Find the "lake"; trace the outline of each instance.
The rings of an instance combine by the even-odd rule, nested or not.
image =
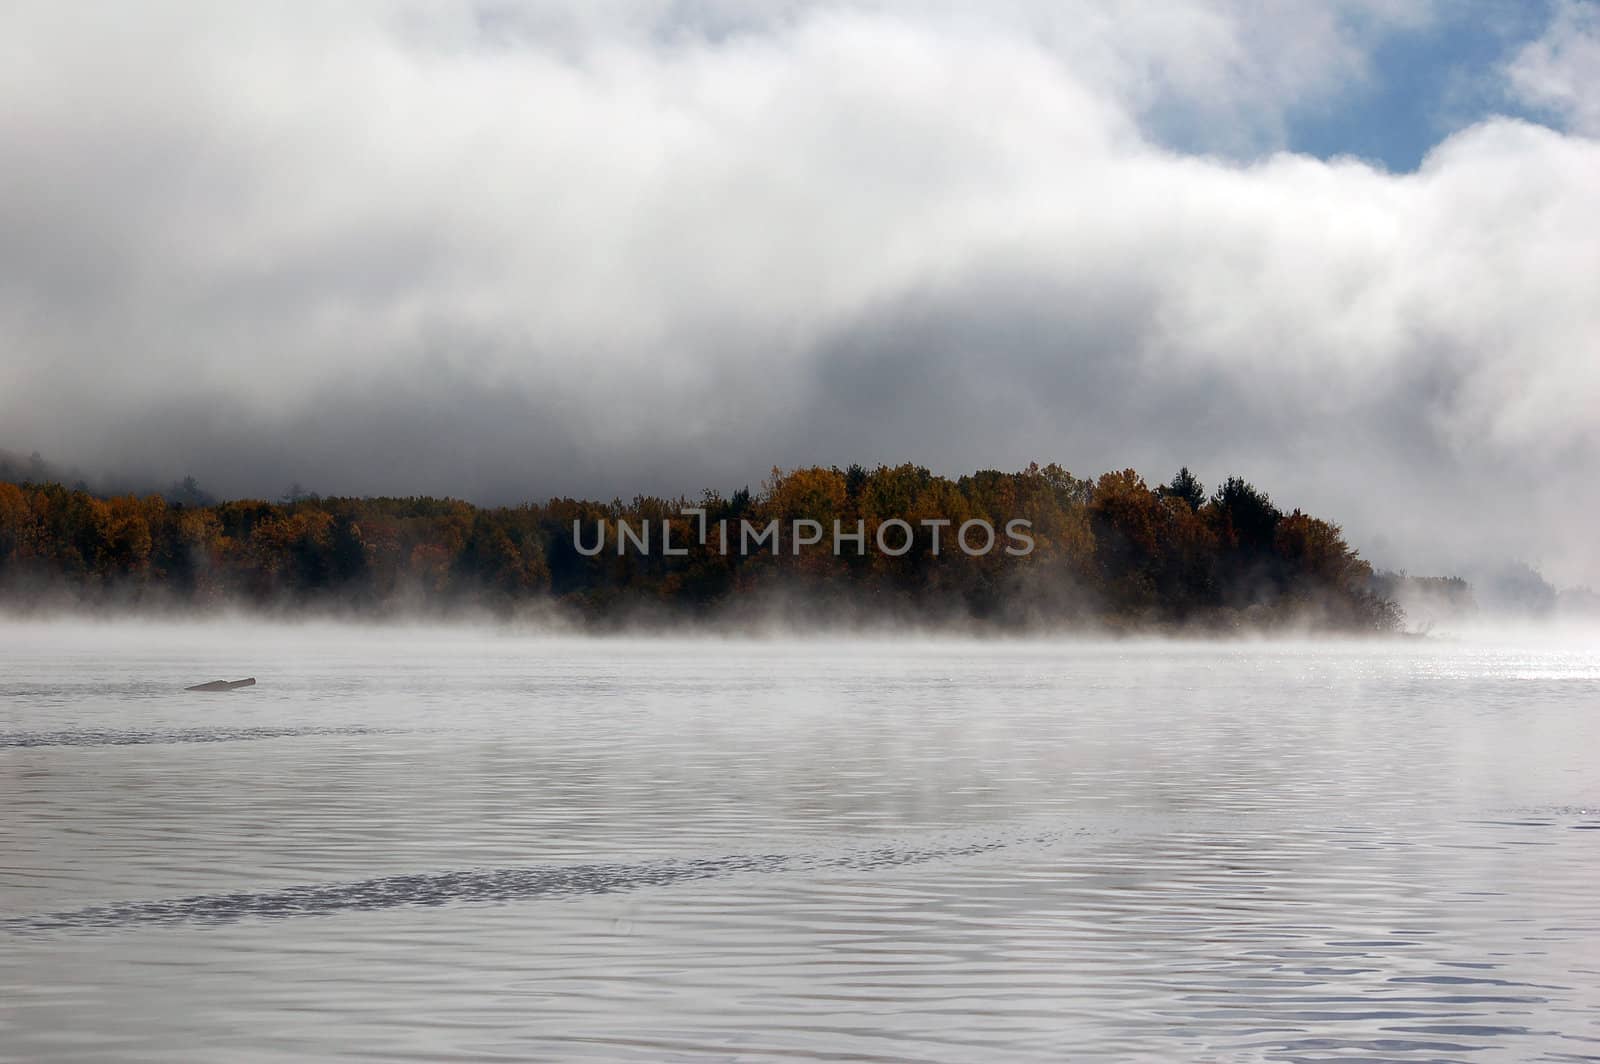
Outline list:
[[[1550,635],[1381,642],[1201,643],[850,639],[564,638],[499,629],[264,625],[0,624],[0,1059],[86,1061],[496,1060],[736,1061],[1574,1061],[1600,1056],[1600,643]],[[258,686],[227,694],[184,693],[189,683],[249,675]]]

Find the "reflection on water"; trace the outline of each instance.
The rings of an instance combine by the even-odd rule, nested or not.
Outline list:
[[[850,1060],[1571,1061],[1600,1059],[1600,775],[1600,655],[1586,646],[1404,643],[1328,645],[566,642],[467,632],[36,627],[7,631],[0,708],[0,1060]],[[248,697],[199,699],[175,692],[187,678],[243,668],[262,680]]]

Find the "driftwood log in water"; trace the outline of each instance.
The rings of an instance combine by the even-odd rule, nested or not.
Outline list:
[[[233,681],[223,680],[217,680],[191,686],[184,689],[190,691],[210,692],[221,691],[229,691],[244,687],[255,685],[257,680],[253,677]]]

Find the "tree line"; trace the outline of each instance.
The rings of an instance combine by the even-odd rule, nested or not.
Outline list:
[[[1099,625],[1128,629],[1185,625],[1218,630],[1296,622],[1346,630],[1391,631],[1402,622],[1389,585],[1345,542],[1339,526],[1296,510],[1285,512],[1245,479],[1232,476],[1210,493],[1187,469],[1153,487],[1131,468],[1083,480],[1054,464],[1008,473],[988,469],[952,479],[908,465],[775,470],[758,491],[707,492],[697,499],[639,496],[628,502],[553,498],[541,504],[486,508],[447,498],[343,498],[289,492],[283,499],[212,502],[192,482],[170,495],[97,495],[51,482],[0,482],[0,607],[50,604],[328,609],[368,614],[541,608],[599,625],[652,617],[756,617],[773,610],[795,619],[891,617],[931,623],[976,621],[1001,627]],[[910,528],[905,552],[835,551],[829,537],[773,552],[721,552],[715,535],[701,542],[701,522],[810,522],[864,529],[869,542],[884,522],[901,521]],[[575,524],[591,539],[600,521],[666,527],[682,554],[578,550]],[[951,530],[978,519],[1000,528],[1025,520],[1032,547],[1024,556],[997,550],[976,556],[949,547]]]

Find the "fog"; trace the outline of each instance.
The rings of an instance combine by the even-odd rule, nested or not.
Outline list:
[[[488,501],[738,488],[778,465],[917,461],[943,473],[1057,460],[1082,476],[1131,465],[1160,480],[1185,463],[1209,483],[1244,472],[1281,502],[1335,519],[1377,564],[1435,573],[1514,556],[1563,584],[1600,581],[1595,552],[1600,246],[1592,194],[1600,184],[1593,4],[1556,4],[1499,58],[1462,69],[1417,169],[1288,151],[1296,124],[1362,98],[1384,46],[1458,32],[1463,14],[1442,8],[1350,1],[1299,11],[1203,0],[1139,9],[1015,1],[978,13],[948,4],[350,4],[316,12],[227,3],[103,8],[91,20],[57,4],[9,4],[0,19],[0,447],[162,484],[191,473],[213,494],[278,496],[293,481],[325,494],[435,493]]]
[[[828,612],[797,596],[761,595],[719,614],[695,616],[637,611],[597,625],[573,613],[534,605],[510,613],[465,609],[448,614],[396,611],[376,615],[318,608],[275,611],[239,608],[213,610],[99,607],[94,615],[66,602],[23,612],[0,612],[0,652],[17,657],[69,654],[88,662],[99,654],[152,654],[178,662],[231,660],[229,675],[195,675],[183,684],[248,677],[263,669],[298,677],[304,662],[320,660],[323,645],[376,660],[414,652],[458,657],[514,655],[519,646],[536,655],[659,654],[668,659],[710,660],[748,648],[755,655],[808,646],[835,656],[872,656],[885,647],[908,653],[970,651],[978,655],[1011,653],[1006,648],[1060,648],[1064,654],[1095,647],[1155,652],[1166,645],[1181,657],[1213,650],[1226,656],[1252,646],[1382,656],[1483,651],[1497,655],[1569,655],[1586,661],[1600,642],[1600,616],[1576,613],[1532,615],[1497,609],[1452,614],[1422,610],[1409,614],[1399,634],[1331,630],[1313,614],[1300,623],[1287,618],[1267,627],[1243,627],[1227,633],[1206,626],[1113,627],[1088,618],[1069,624],[999,626],[958,616],[844,609]]]

